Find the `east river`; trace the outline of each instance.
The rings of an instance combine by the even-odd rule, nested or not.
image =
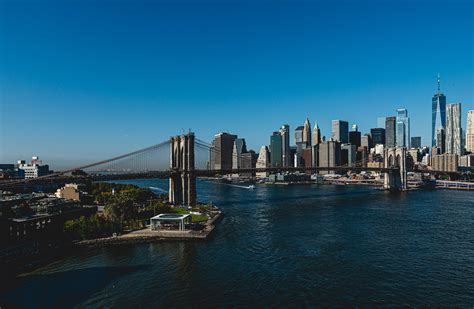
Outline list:
[[[395,306],[442,305],[450,307],[474,307],[474,193],[461,191],[417,191],[402,193],[391,193],[364,186],[273,186],[257,185],[254,191],[200,179],[198,183],[198,198],[202,201],[211,201],[222,209],[225,215],[210,240],[202,242],[167,242],[104,248],[69,257],[27,274],[12,282],[11,288],[0,295],[2,301],[24,307],[100,307],[213,306],[324,306],[333,305],[337,307],[391,305]],[[129,182],[146,187],[153,187],[157,193],[167,189],[167,180],[136,180]]]

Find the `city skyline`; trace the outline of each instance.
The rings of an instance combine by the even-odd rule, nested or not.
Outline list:
[[[327,2],[293,6],[283,3],[266,11],[263,5],[205,5],[178,10],[173,4],[152,5],[152,11],[163,18],[151,18],[144,4],[125,3],[92,7],[82,3],[67,7],[51,0],[42,6],[32,5],[26,8],[13,2],[2,2],[0,37],[3,46],[0,77],[1,91],[0,160],[9,162],[37,155],[47,161],[87,162],[143,147],[191,129],[209,142],[220,130],[247,138],[247,148],[257,150],[268,143],[269,134],[287,122],[291,132],[308,117],[312,123],[318,122],[322,136],[331,137],[331,120],[340,119],[358,125],[363,135],[376,127],[377,116],[394,116],[398,107],[409,110],[412,136],[422,136],[422,144],[431,146],[431,98],[437,91],[437,73],[441,73],[441,90],[449,103],[462,102],[461,124],[465,130],[467,110],[474,110],[472,47],[471,43],[473,22],[469,13],[473,5],[469,1],[425,3],[419,2],[407,13],[403,4],[370,2],[344,5],[359,12],[358,17]],[[435,28],[429,22],[432,14],[442,8],[444,17]],[[132,27],[125,28],[118,21],[131,10]],[[435,50],[425,48],[435,39],[444,42]],[[105,9],[110,11],[105,20],[98,19]],[[349,26],[356,20],[360,23],[353,30]],[[200,18],[193,18],[192,9],[196,9]],[[341,24],[330,21],[336,15]],[[134,43],[124,47],[122,40]],[[78,28],[84,29],[82,36],[76,32]],[[202,18],[209,22],[202,24],[197,21]],[[372,23],[377,23],[379,29],[372,29]]]

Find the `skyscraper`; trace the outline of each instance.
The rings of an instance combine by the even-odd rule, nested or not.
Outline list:
[[[316,121],[313,129],[312,138],[312,144],[313,146],[317,146],[322,140],[320,129],[317,123]]]
[[[372,128],[371,131],[372,143],[374,146],[380,144],[385,145],[385,129],[381,128]]]
[[[445,95],[440,92],[440,76],[438,72],[438,92],[433,96],[432,101],[432,146],[436,145],[441,144],[442,141],[436,141],[436,135],[437,137],[436,131],[440,128],[445,129],[446,125],[446,99]]]
[[[281,132],[275,131],[277,132],[273,132],[272,136],[270,138],[270,158],[271,166],[274,167],[282,167],[282,137],[280,133]]]
[[[445,133],[446,143],[446,153],[453,154],[462,155],[462,140],[461,117],[461,103],[455,103],[446,105],[446,128]]]
[[[469,110],[467,116],[466,136],[465,140],[466,146],[466,150],[469,152],[474,153],[474,110]]]
[[[385,128],[386,122],[386,118],[388,117],[378,117],[377,120],[377,128]]]
[[[281,127],[279,132],[282,137],[282,161],[283,167],[290,167],[291,165],[292,159],[290,153],[290,130],[289,125],[286,124]]]
[[[238,135],[234,135],[227,133],[219,133],[214,136],[213,146],[211,149],[211,161],[214,169],[218,170],[223,169],[231,169],[233,162],[232,157],[233,159],[233,152],[234,142]]]
[[[358,126],[354,124],[352,127],[353,130],[349,132],[349,143],[356,146],[357,147],[361,146],[361,132],[358,131]]]
[[[308,118],[307,117],[303,127],[303,133],[302,137],[303,141],[306,145],[306,147],[310,147],[311,145],[311,128],[310,123]]]
[[[348,128],[349,126],[347,121],[337,120],[332,120],[332,137],[333,139],[342,143],[348,143],[349,137]]]
[[[421,148],[421,137],[411,137],[411,148]]]
[[[242,162],[242,154],[247,152],[246,146],[245,139],[241,138],[236,138],[234,141],[233,151],[232,158],[232,169],[236,169],[241,168]]]
[[[389,147],[395,147],[396,145],[396,117],[392,116],[388,117],[386,117],[385,128],[385,138],[386,146]]]
[[[270,167],[270,156],[269,151],[267,146],[262,146],[260,150],[256,164],[256,168],[265,168]],[[256,177],[262,178],[267,177],[269,173],[267,172],[260,172],[256,173]]]
[[[396,146],[409,148],[410,146],[410,120],[408,116],[408,113],[406,109],[397,109],[396,124]]]

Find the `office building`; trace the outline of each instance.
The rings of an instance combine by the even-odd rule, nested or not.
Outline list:
[[[237,138],[237,135],[233,135],[225,132],[222,132],[215,135],[210,152],[211,156],[211,168],[218,170],[228,170],[232,168],[233,160],[233,156],[234,142]]]
[[[462,155],[462,141],[461,118],[461,103],[455,103],[446,105],[446,118],[445,141],[446,153],[453,154],[460,156]]]
[[[256,164],[258,159],[258,155],[253,150],[249,150],[248,152],[243,153],[241,157],[241,168],[244,169],[251,169],[256,168]],[[255,176],[256,172],[242,172],[239,176],[246,177],[250,177]]]
[[[396,146],[401,147],[405,147],[410,148],[410,120],[408,116],[408,113],[406,109],[398,109],[397,111],[396,122]]]
[[[39,177],[47,175],[50,173],[49,169],[49,165],[43,165],[42,161],[36,156],[31,158],[33,159],[28,163],[27,163],[23,160],[18,161],[18,169],[22,171],[22,175],[23,173],[25,179],[30,179]]]
[[[378,117],[377,120],[377,128],[385,128],[386,122],[386,117]]]
[[[234,141],[233,151],[232,156],[232,169],[238,169],[242,166],[241,165],[242,154],[247,152],[246,146],[245,139],[241,138],[236,138]]]
[[[318,125],[316,121],[313,129],[312,138],[312,145],[315,146],[322,142],[322,138],[319,126]]]
[[[385,142],[387,147],[395,147],[396,145],[396,117],[392,116],[388,117],[386,117],[385,128]]]
[[[341,143],[348,143],[349,141],[349,131],[348,129],[349,125],[347,121],[337,120],[332,120],[332,139]]]
[[[438,91],[432,98],[432,146],[439,146],[442,142],[436,140],[437,136],[437,129],[445,129],[446,125],[446,99],[445,95],[440,92],[440,77],[438,73]]]
[[[292,159],[290,155],[290,130],[289,125],[285,124],[280,128],[279,132],[282,138],[282,161],[283,167],[288,167],[292,166]]]
[[[469,110],[467,114],[466,136],[465,139],[466,151],[473,153],[474,153],[474,110]]]
[[[467,155],[461,156],[459,160],[459,166],[466,167],[474,167],[474,154],[469,154]]]
[[[311,146],[311,128],[310,123],[308,118],[306,118],[303,128],[303,132],[302,137],[303,143],[305,144],[305,148]]]
[[[358,131],[358,126],[354,124],[352,127],[352,131],[349,132],[349,143],[356,146],[357,147],[361,146],[361,132]]]
[[[342,144],[341,147],[341,165],[346,166],[351,166],[355,165],[356,161],[357,153],[357,146],[352,144]]]
[[[333,167],[340,166],[340,160],[341,154],[340,156],[341,148],[341,143],[337,141],[331,140],[330,141],[324,142],[319,145],[319,166],[322,167]]]
[[[274,167],[282,167],[282,145],[283,145],[282,141],[282,137],[280,133],[280,132],[275,131],[277,132],[273,132],[272,136],[270,138],[270,158],[271,166]]]
[[[421,148],[421,137],[411,137],[411,148]]]
[[[256,164],[256,168],[266,168],[270,167],[270,155],[269,150],[267,146],[262,146],[258,155],[257,161]],[[266,171],[262,172],[257,172],[255,177],[262,178],[268,177],[269,173]]]
[[[374,146],[378,144],[386,145],[385,144],[385,129],[381,128],[373,128],[371,129],[372,145]]]
[[[361,138],[361,146],[366,148],[368,151],[372,146],[372,139],[370,134],[364,134]]]

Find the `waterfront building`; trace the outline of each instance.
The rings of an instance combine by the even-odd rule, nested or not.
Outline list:
[[[290,152],[290,130],[289,125],[285,124],[280,128],[279,132],[282,138],[282,163],[283,167],[290,167],[291,165],[292,160]]]
[[[469,153],[474,153],[474,110],[469,110],[467,114],[466,136],[465,139],[466,151],[471,152]]]
[[[258,159],[258,155],[253,150],[249,150],[248,152],[242,154],[241,163],[241,168],[244,169],[251,169],[256,168],[257,161]],[[244,172],[239,176],[246,177],[251,177],[256,175],[256,173],[254,172]]]
[[[434,155],[432,156],[431,161],[431,166],[432,170],[440,171],[453,172],[457,172],[458,170],[458,155],[456,154],[444,153],[446,154]]]
[[[421,137],[411,137],[411,148],[421,148]]]
[[[270,167],[270,155],[269,150],[267,146],[261,146],[260,152],[259,152],[256,164],[256,168],[266,168]],[[268,177],[269,173],[265,171],[263,172],[257,172],[256,175],[257,178],[264,178]]]
[[[356,146],[357,147],[361,146],[361,132],[358,131],[358,127],[355,123],[352,127],[352,131],[349,132],[349,143]]]
[[[364,134],[361,138],[361,146],[366,148],[369,149],[372,147],[372,139],[370,134]]]
[[[373,128],[371,129],[372,145],[376,146],[374,145],[380,144],[385,145],[385,129],[381,128]]]
[[[396,145],[396,117],[394,116],[389,116],[391,117],[386,117],[385,128],[385,142],[387,147],[395,147]]]
[[[319,167],[333,167],[340,166],[340,160],[341,144],[339,141],[332,140],[324,142],[319,145]]]
[[[356,163],[357,151],[357,146],[352,144],[342,144],[341,147],[341,165],[345,165],[350,166],[354,165]]]
[[[305,148],[311,146],[311,128],[310,123],[308,118],[306,118],[303,128],[302,140],[305,145]]]
[[[357,148],[357,152],[356,157],[357,166],[363,166],[361,167],[367,166],[368,156],[368,148],[364,146],[361,146]]]
[[[407,109],[397,109],[396,124],[396,146],[401,147],[405,147],[410,148],[410,118],[409,120]]]
[[[437,129],[445,129],[446,123],[446,99],[445,95],[440,92],[440,77],[438,73],[438,91],[432,98],[432,146],[439,146],[441,143],[441,141],[437,140],[438,135],[437,134]]]
[[[313,129],[312,138],[312,145],[315,146],[322,142],[322,138],[319,126],[318,125],[316,121]]]
[[[242,166],[241,165],[242,154],[247,152],[245,139],[243,138],[236,138],[234,141],[233,151],[232,158],[232,169],[238,169]]]
[[[446,153],[455,154],[459,156],[462,155],[462,141],[461,118],[461,103],[454,103],[452,104],[448,104],[446,108],[446,129],[445,133]]]
[[[282,141],[282,137],[280,133],[281,132],[275,131],[270,138],[270,158],[271,166],[274,167],[282,167],[282,145],[283,145]]]
[[[339,120],[332,120],[332,139],[341,143],[348,143],[349,141],[349,131],[348,129],[349,125],[347,121]]]
[[[19,160],[18,163],[18,169],[22,171],[22,175],[24,172],[24,178],[26,179],[30,179],[39,177],[47,175],[50,173],[49,169],[49,165],[43,165],[42,161],[36,156],[34,156],[30,162],[31,163],[27,163],[23,160]]]
[[[233,156],[234,142],[237,138],[237,135],[233,135],[225,132],[222,132],[215,135],[214,138],[211,149],[211,168],[217,170],[227,170],[232,169],[233,160]]]

